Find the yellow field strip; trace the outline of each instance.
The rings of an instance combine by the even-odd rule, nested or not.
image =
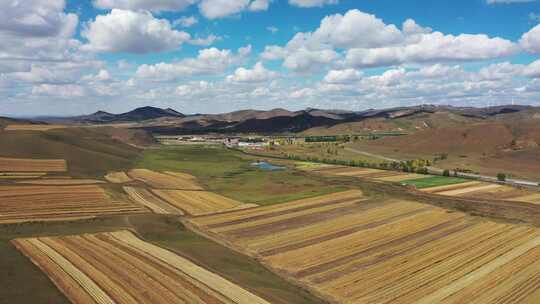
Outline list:
[[[178,177],[183,179],[192,180],[196,180],[196,178],[192,175],[185,173],[181,172],[165,171],[164,172],[164,173],[173,176]]]
[[[353,228],[362,225],[390,218],[397,215],[421,209],[424,206],[414,203],[409,203],[405,202],[402,204],[396,204],[394,205],[370,209],[364,212],[360,212],[329,219],[329,220],[317,222],[313,224],[294,229],[291,229],[269,235],[264,235],[260,237],[243,239],[238,241],[239,244],[253,250],[256,249],[260,251],[267,250],[311,239],[311,238],[322,237],[333,234],[337,232]]]
[[[390,182],[399,182],[407,180],[418,179],[431,177],[429,175],[425,175],[413,173],[407,174],[404,173],[396,176],[391,176],[387,177],[375,178],[378,180]]]
[[[537,194],[531,194],[523,196],[516,197],[508,199],[506,200],[521,202],[527,202],[535,204],[540,204],[540,193],[535,193]]]
[[[184,213],[183,211],[174,207],[153,194],[148,190],[141,188],[129,187],[125,186],[123,188],[130,198],[134,201],[145,206],[157,214],[174,214],[183,215]]]
[[[266,300],[172,252],[141,240],[127,230],[118,232],[55,237],[46,237],[12,240],[14,245],[44,271],[55,284],[73,303],[122,304],[150,303],[157,304],[270,304]]]
[[[457,184],[447,185],[433,187],[421,189],[420,191],[430,193],[435,193],[449,190],[460,189],[479,185],[483,185],[487,184],[482,182],[476,181],[473,181],[469,182],[461,183]]]
[[[417,304],[425,304],[436,303],[464,288],[474,282],[488,275],[497,268],[500,267],[530,250],[536,247],[540,246],[540,236],[508,252],[487,264],[479,269],[464,276],[463,277],[442,289],[421,299]]]
[[[324,205],[323,201],[332,201],[331,195],[305,201],[295,207],[296,202],[280,205],[205,217],[189,219],[193,224],[232,244],[238,249],[249,255],[254,256],[279,273],[308,286],[338,303],[406,304],[411,303],[509,303],[524,304],[539,298],[540,280],[540,230],[530,226],[499,223],[481,220],[459,212],[450,212],[445,209],[413,202],[403,201],[386,202],[379,207],[371,201],[363,207],[361,196],[348,193],[344,195],[339,193],[333,195],[343,198]],[[493,192],[502,191],[492,184],[479,183],[468,186],[476,190],[467,193]]]
[[[278,212],[282,212],[293,209],[301,208],[328,202],[353,199],[362,198],[364,197],[363,193],[359,190],[349,190],[342,192],[309,198],[282,204],[278,204],[270,206],[244,210],[231,213],[199,217],[192,220],[195,223],[202,226],[219,224],[223,223],[232,222],[236,220],[242,220],[251,217],[262,216],[271,213]]]
[[[104,181],[89,179],[56,179],[50,178],[52,179],[46,179],[28,180],[16,182],[19,184],[42,185],[84,185],[97,184],[101,184],[105,183]]]
[[[473,192],[490,190],[493,189],[502,187],[502,185],[494,184],[487,184],[489,185],[484,185],[472,187],[462,188],[464,189],[458,189],[440,192],[436,193],[439,195],[452,196],[457,196]]]
[[[168,189],[191,190],[202,190],[202,187],[192,178],[186,178],[169,174],[162,173],[149,170],[145,169],[133,169],[128,172],[129,177],[134,179],[139,180],[145,183],[153,188],[160,189]]]
[[[119,171],[121,172],[110,172],[106,175],[104,177],[106,180],[112,183],[126,183],[132,181],[132,180],[125,172]]]
[[[166,190],[155,189],[151,191],[156,195],[170,204],[182,210],[191,215],[199,215],[211,212],[217,212],[237,207],[241,205],[242,203],[211,192],[203,191]]]
[[[12,158],[0,157],[0,172],[63,172],[67,170],[67,165],[65,160],[61,159],[34,159]]]
[[[134,236],[131,232],[125,231],[110,233],[111,236],[133,247],[152,255],[162,261],[177,268],[189,276],[204,284],[230,299],[239,304],[270,304],[268,302],[235,284],[234,284],[218,275],[207,270],[176,254],[152,244],[143,241]]]

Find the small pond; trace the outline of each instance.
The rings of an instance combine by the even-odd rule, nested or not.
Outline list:
[[[258,167],[260,169],[268,171],[275,171],[286,170],[287,168],[283,166],[278,166],[271,164],[267,162],[255,162],[250,165]]]

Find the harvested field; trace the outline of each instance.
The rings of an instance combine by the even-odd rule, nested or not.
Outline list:
[[[438,192],[436,193],[440,195],[453,196],[458,196],[474,192],[478,192],[496,189],[504,186],[501,186],[503,185],[484,183],[486,184],[481,184],[477,186],[461,188],[446,191]]]
[[[0,157],[0,172],[63,172],[67,170],[66,161],[61,159],[30,159],[10,158]]]
[[[171,205],[191,215],[199,215],[230,210],[236,208],[246,208],[242,203],[225,197],[211,192],[203,191],[166,190],[152,190],[153,193],[169,203]],[[251,208],[254,204],[250,204]]]
[[[127,202],[121,202],[112,200],[101,187],[94,185],[64,186],[27,186],[20,185],[16,186],[0,186],[0,223],[11,223],[35,221],[61,220],[94,217],[101,215],[108,215],[130,213],[139,213],[145,211],[143,207]]]
[[[417,179],[421,179],[426,178],[426,175],[419,174],[413,173],[409,173],[407,174],[402,174],[386,177],[379,178],[379,180],[383,181],[392,182],[400,182],[408,180]]]
[[[57,179],[51,178],[49,179],[41,179],[22,181],[16,183],[22,184],[43,185],[83,185],[98,184],[102,184],[106,182],[98,180],[90,179],[65,179],[67,178]]]
[[[109,172],[105,177],[106,180],[112,183],[126,183],[132,181],[132,180],[125,172],[121,171],[117,172]]]
[[[513,201],[528,202],[536,204],[540,204],[540,193],[537,193],[533,194],[529,194],[527,195],[510,198],[509,200]]]
[[[123,187],[124,190],[134,202],[138,203],[145,206],[155,213],[158,214],[175,214],[182,215],[185,213],[183,211],[175,207],[163,200],[158,197],[148,190],[144,188],[128,187]]]
[[[182,177],[175,175],[167,174],[145,169],[134,169],[129,171],[128,175],[132,178],[143,182],[147,184],[153,188],[160,189],[170,189],[193,190],[202,190],[193,177],[188,178]]]
[[[194,218],[189,220],[195,227],[256,258],[279,273],[308,287],[329,299],[343,303],[533,303],[540,287],[540,230],[533,227],[491,222],[417,202],[396,200],[378,201],[364,199],[360,192],[348,191],[318,198],[247,210]]]
[[[151,303],[155,304],[164,303],[216,304],[223,303],[254,304],[270,304],[266,300],[172,252],[143,241],[128,231],[60,237],[47,237],[13,240],[13,244],[36,264],[73,303]]]
[[[13,125],[9,125],[4,129],[7,131],[46,131],[50,130],[57,129],[67,128],[67,126],[62,125],[34,124],[11,124]]]
[[[48,173],[40,172],[3,172],[5,173],[0,173],[0,179],[30,179],[39,178],[47,174]]]

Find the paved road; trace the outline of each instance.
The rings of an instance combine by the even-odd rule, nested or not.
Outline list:
[[[387,161],[394,162],[399,162],[402,160],[395,159],[372,153],[356,149],[357,148],[346,147],[345,150],[358,154]],[[501,182],[495,177],[491,176],[468,173],[457,172],[459,177],[477,179],[490,182]],[[540,183],[533,181],[513,179],[508,178],[504,183],[511,185],[520,185],[538,187]],[[436,175],[443,175],[444,169],[439,168],[431,166],[428,169],[428,173]]]

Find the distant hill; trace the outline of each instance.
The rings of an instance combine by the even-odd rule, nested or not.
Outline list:
[[[79,116],[60,118],[43,118],[44,121],[59,123],[80,123],[85,124],[92,123],[96,124],[103,123],[113,123],[134,122],[138,122],[162,118],[181,118],[186,116],[170,108],[164,109],[147,106],[145,107],[141,107],[125,113],[118,114],[114,114],[103,111],[98,111],[92,114]]]

